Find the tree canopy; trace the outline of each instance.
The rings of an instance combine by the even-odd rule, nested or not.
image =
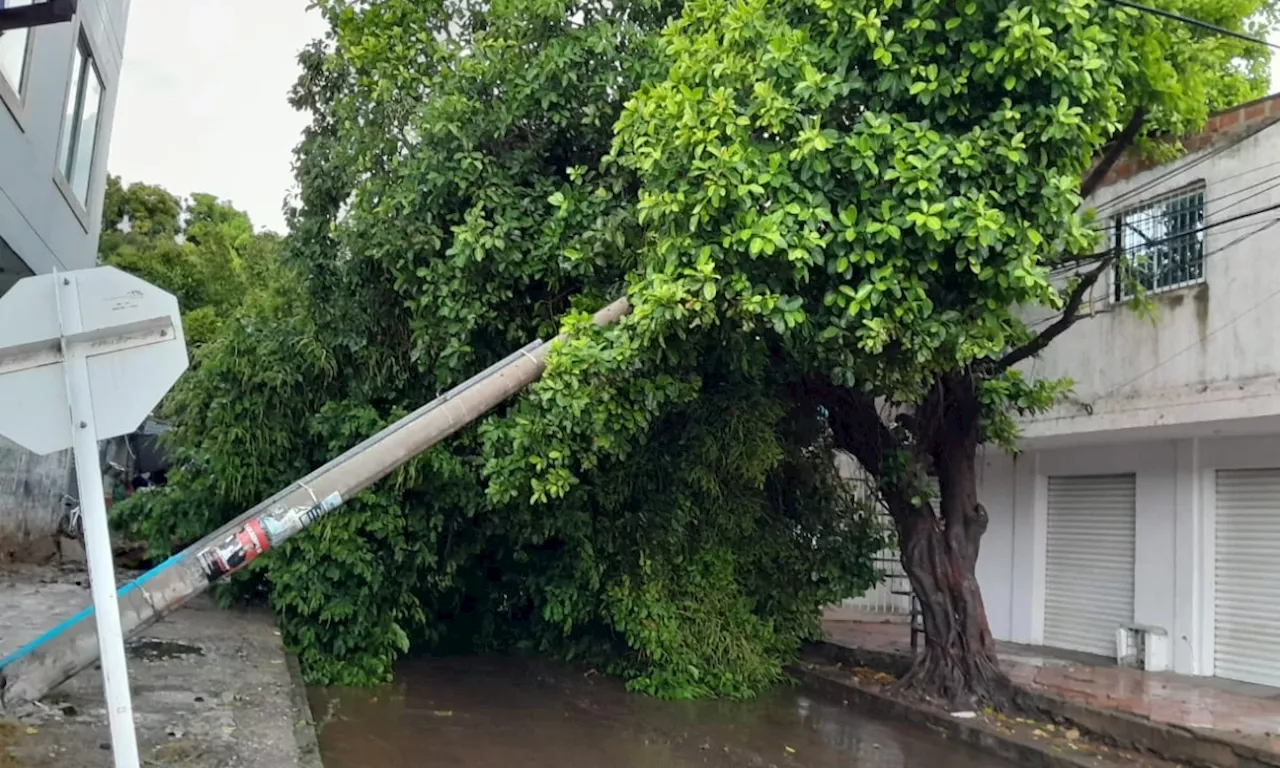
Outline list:
[[[976,494],[975,453],[984,441],[1015,450],[1017,417],[1049,407],[1071,382],[1029,380],[1018,367],[1076,321],[1083,294],[1114,261],[1115,254],[1097,255],[1100,234],[1081,204],[1122,152],[1131,149],[1165,155],[1177,152],[1176,136],[1200,126],[1212,111],[1265,93],[1267,51],[1257,44],[1203,33],[1179,22],[1092,0],[796,2],[690,0],[660,38],[666,77],[643,84],[623,111],[608,162],[634,174],[639,261],[627,292],[635,312],[616,327],[600,329],[573,319],[574,336],[521,406],[517,423],[529,449],[499,458],[498,486],[557,497],[610,457],[625,459],[654,417],[702,391],[697,367],[675,353],[725,331],[764,348],[757,358],[786,382],[794,408],[823,411],[835,446],[856,456],[893,520],[912,587],[923,603],[927,650],[904,685],[954,701],[1003,702],[1009,686],[998,668],[974,569],[987,516]],[[1238,29],[1274,9],[1261,2],[1180,4],[1183,13]],[[646,395],[645,381],[681,381],[666,401]],[[1025,318],[1035,307],[1051,315],[1049,325],[1032,329]],[[1052,280],[1053,271],[1083,265],[1087,270],[1063,283]],[[563,218],[573,211],[557,198]]]
[[[346,510],[252,567],[265,586],[312,681],[367,682],[385,679],[396,657],[411,649],[512,646],[604,659],[638,689],[667,696],[749,695],[772,683],[827,604],[865,589],[881,531],[834,469],[833,451],[848,451],[868,474],[876,503],[890,514],[906,568],[924,609],[928,648],[906,684],[948,699],[1000,702],[1004,689],[974,572],[985,521],[973,471],[979,443],[1015,447],[1016,416],[1048,407],[1070,382],[1029,380],[1018,367],[1074,323],[1082,294],[1112,262],[1081,204],[1122,151],[1176,152],[1167,138],[1200,126],[1211,111],[1262,92],[1266,49],[1095,0],[691,0],[687,2],[500,0],[486,4],[322,1],[332,34],[304,52],[293,104],[314,116],[298,154],[299,201],[284,254],[290,276],[237,316],[179,387],[178,453],[184,465],[167,492],[132,502],[128,521],[163,546],[192,539],[380,427],[535,338],[567,330],[543,378],[520,400],[409,464]],[[1265,0],[1186,0],[1178,11],[1236,29],[1272,9]],[[612,328],[590,326],[585,313],[624,293],[634,311]],[[1027,326],[1029,307],[1057,314],[1046,327]],[[1051,279],[1056,268],[1085,266],[1066,283]]]
[[[124,186],[119,177],[109,175],[104,204],[103,229],[99,243],[99,261],[134,274],[177,296],[189,347],[201,346],[216,336],[225,320],[236,313],[249,295],[270,280],[278,259],[281,238],[271,233],[256,233],[248,215],[212,195],[196,193],[186,201],[157,186],[139,182]]]
[[[139,496],[123,507],[124,522],[162,549],[192,540],[370,433],[538,337],[554,334],[566,312],[598,304],[623,289],[641,233],[632,203],[634,176],[619,164],[601,168],[625,102],[645,81],[659,77],[655,34],[677,8],[653,2],[496,2],[480,10],[406,0],[367,4],[321,3],[333,29],[329,39],[306,50],[293,103],[314,115],[298,153],[299,205],[291,214],[284,259],[290,278],[240,312],[223,334],[196,353],[197,366],[173,393],[178,468],[165,491]],[[865,589],[874,579],[869,556],[882,542],[874,521],[835,472],[818,412],[794,410],[782,380],[756,359],[762,348],[725,333],[675,352],[681,366],[698,370],[699,398],[680,381],[646,377],[627,396],[669,401],[675,389],[690,395],[650,419],[627,462],[611,462],[552,507],[489,489],[484,470],[496,455],[516,454],[521,438],[504,411],[435,448],[253,568],[241,589],[265,587],[309,679],[323,684],[385,681],[396,658],[410,650],[517,647],[588,659],[628,678],[636,689],[667,696],[748,696],[775,682],[803,639],[814,636],[822,606]],[[573,198],[573,217],[556,216],[556,194]]]

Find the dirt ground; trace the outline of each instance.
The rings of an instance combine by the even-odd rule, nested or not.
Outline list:
[[[269,612],[224,611],[203,600],[185,608],[133,639],[128,646],[129,671],[140,753],[148,768],[320,768],[318,753],[303,690]],[[110,739],[98,668],[83,671],[40,702],[0,720],[0,768],[99,768],[110,763]],[[9,653],[91,602],[85,574],[74,569],[11,567],[0,570],[0,655]]]

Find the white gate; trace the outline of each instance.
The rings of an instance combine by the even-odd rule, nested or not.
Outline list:
[[[841,608],[849,612],[868,614],[884,614],[898,616],[909,616],[911,611],[910,585],[901,563],[893,531],[893,524],[888,515],[883,513],[878,516],[890,538],[889,546],[877,553],[875,557],[875,566],[885,575],[885,579],[860,596],[843,601]]]

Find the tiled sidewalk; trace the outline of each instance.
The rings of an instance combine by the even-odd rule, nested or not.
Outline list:
[[[1271,751],[1280,752],[1280,689],[1164,673],[1151,673],[1092,664],[1039,649],[1001,644],[999,650],[1002,664],[1012,679],[1020,685],[1101,709],[1117,710],[1170,726],[1212,730],[1245,736],[1251,743],[1268,745]],[[847,647],[890,652],[910,653],[907,624],[844,621],[826,621],[824,627],[829,642]]]

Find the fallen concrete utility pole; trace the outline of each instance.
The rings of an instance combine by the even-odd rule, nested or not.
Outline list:
[[[193,545],[118,590],[121,629],[127,638],[172,612],[222,578],[279,545],[410,460],[472,422],[541,376],[552,342],[534,342],[385,429],[267,499]],[[98,646],[92,608],[87,608],[0,661],[0,710],[35,701],[98,659]],[[600,325],[612,324],[631,310],[627,301],[621,298],[597,312],[593,320]]]

